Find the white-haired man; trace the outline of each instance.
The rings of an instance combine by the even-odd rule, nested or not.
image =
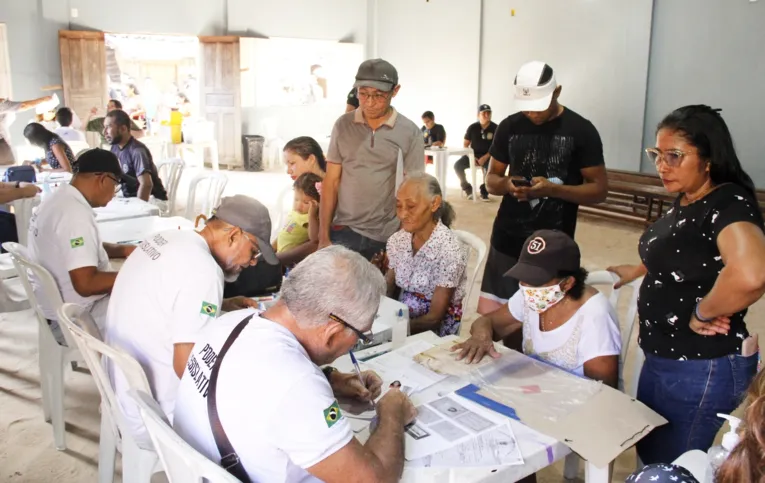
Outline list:
[[[331,368],[319,369],[319,365],[328,364],[349,351],[372,325],[385,284],[379,270],[358,254],[338,245],[313,253],[292,270],[282,286],[279,302],[258,316],[252,310],[242,310],[224,315],[200,333],[181,382],[174,414],[174,427],[183,438],[200,452],[225,467],[242,481],[293,482],[397,482],[403,469],[404,449],[404,427],[413,420],[416,412],[406,395],[393,385],[376,406],[379,423],[364,446],[355,439],[349,423],[338,406],[336,397],[343,396],[369,401],[380,395],[382,382],[374,372],[363,371],[364,386],[355,374],[344,374]]]

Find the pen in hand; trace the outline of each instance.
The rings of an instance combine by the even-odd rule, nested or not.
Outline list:
[[[360,368],[357,360],[352,350],[348,352],[358,378],[362,386],[363,387],[367,387],[362,376]],[[375,402],[373,398],[370,402],[373,407],[375,407]]]

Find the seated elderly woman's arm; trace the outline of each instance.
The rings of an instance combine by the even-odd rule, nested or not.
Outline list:
[[[437,330],[440,326],[447,313],[455,288],[450,288],[437,286],[434,292],[429,311],[425,314],[410,321],[410,333],[413,335],[431,330]]]
[[[522,323],[513,317],[507,304],[505,304],[495,311],[481,317],[475,321],[471,327],[471,337],[464,342],[452,347],[452,351],[460,351],[457,360],[464,359],[466,363],[479,363],[486,354],[497,359],[500,355],[494,348],[494,341],[503,339],[522,328]]]

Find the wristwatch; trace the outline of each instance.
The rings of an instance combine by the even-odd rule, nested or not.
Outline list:
[[[330,380],[331,382],[331,374],[337,371],[337,369],[331,366],[327,366],[323,368],[322,367],[322,371],[329,382]]]

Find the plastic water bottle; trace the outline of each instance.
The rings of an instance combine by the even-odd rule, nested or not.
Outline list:
[[[392,349],[395,350],[403,346],[408,334],[409,326],[408,321],[404,318],[404,314],[403,309],[399,309],[397,313],[395,323],[392,329]]]
[[[718,413],[717,416],[728,420],[730,427],[730,431],[724,434],[722,440],[722,444],[711,447],[708,451],[708,463],[707,472],[705,478],[705,483],[714,483],[715,476],[720,467],[740,441],[740,437],[737,432],[738,426],[742,423],[740,419],[733,416]]]

